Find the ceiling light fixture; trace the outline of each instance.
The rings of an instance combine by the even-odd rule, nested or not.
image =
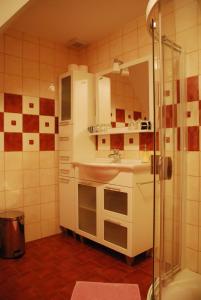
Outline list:
[[[113,62],[112,71],[114,73],[115,73],[119,74],[121,70],[120,67],[121,63],[122,64],[124,63],[120,60],[116,58],[115,58]]]

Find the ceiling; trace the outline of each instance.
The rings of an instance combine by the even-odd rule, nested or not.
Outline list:
[[[104,37],[137,17],[145,14],[146,7],[148,0],[79,0],[32,0],[21,13],[14,18],[12,25],[15,29],[53,41],[65,44],[70,40],[74,38],[90,43]]]

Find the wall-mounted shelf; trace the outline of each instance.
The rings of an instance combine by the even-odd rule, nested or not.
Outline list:
[[[89,133],[89,135],[103,135],[116,134],[120,134],[124,133],[122,134],[137,133],[142,133],[153,132],[153,130],[147,130],[135,129],[128,127],[115,127],[117,128],[112,128],[105,131],[101,131],[92,133]]]

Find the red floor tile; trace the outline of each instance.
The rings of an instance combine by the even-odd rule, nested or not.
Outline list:
[[[118,282],[135,283],[139,284],[140,292],[141,290],[142,300],[146,299],[146,294],[151,282],[152,259],[141,256],[136,259],[134,266],[128,266],[125,262],[124,256],[108,249],[100,245],[90,242],[83,243],[67,235],[62,234],[27,243],[26,248],[26,253],[22,258],[14,260],[0,259],[0,300],[70,300],[73,289],[76,281]]]

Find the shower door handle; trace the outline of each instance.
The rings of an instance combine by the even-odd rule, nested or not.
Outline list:
[[[155,169],[154,166],[154,157],[152,154],[151,159],[151,174],[154,174],[154,170],[156,175],[158,173],[160,181],[161,180],[170,180],[172,177],[172,158],[170,157],[163,157],[159,155],[156,155],[155,158]]]

